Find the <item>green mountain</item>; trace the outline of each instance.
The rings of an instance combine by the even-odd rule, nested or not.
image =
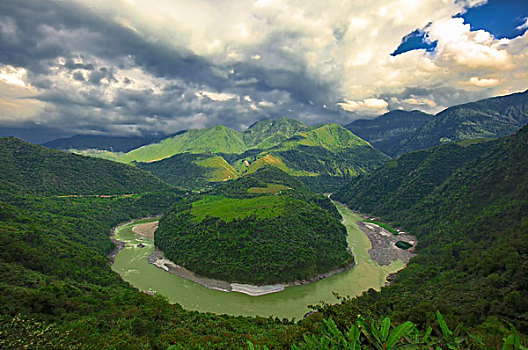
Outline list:
[[[222,157],[218,155],[203,154],[181,153],[159,161],[146,163],[135,163],[136,166],[153,174],[160,179],[169,184],[183,188],[192,189],[197,189],[206,187],[212,183],[221,182],[236,179],[239,175],[237,171]]]
[[[246,144],[249,148],[268,149],[279,144],[284,141],[295,135],[308,130],[309,127],[296,120],[282,117],[275,120],[269,119],[263,120],[252,124],[244,134],[243,138]]]
[[[412,135],[403,141],[398,149],[398,154],[420,149],[429,148],[447,142],[478,138],[494,138],[513,134],[528,122],[528,90],[524,92],[486,99],[449,108],[437,114],[434,118],[419,129]]]
[[[258,156],[257,159],[265,154],[269,157],[280,159],[284,166],[284,170],[292,175],[298,176],[312,189],[319,192],[328,192],[341,186],[351,178],[369,172],[385,163],[390,158],[375,149],[369,144],[341,126],[336,124],[327,124],[299,134],[282,143]]]
[[[0,138],[0,176],[5,187],[16,191],[34,194],[59,195],[90,194],[128,194],[167,189],[169,187],[157,178],[137,168],[105,160],[100,160],[53,150],[40,146],[33,145],[16,138]]]
[[[147,145],[131,151],[118,157],[121,161],[128,162],[134,161],[141,162],[145,162],[154,161],[166,158],[179,153],[241,153],[247,148],[243,140],[243,135],[239,132],[220,125],[209,128],[196,130],[190,130],[184,133],[163,140],[158,143]]]
[[[398,276],[393,285],[380,294],[345,303],[346,312],[352,314],[356,312],[380,314],[393,309],[392,315],[400,319],[422,320],[439,308],[442,313],[469,326],[479,326],[482,330],[501,327],[498,319],[510,322],[525,333],[528,329],[528,303],[524,296],[528,295],[528,218],[526,214],[528,210],[528,127],[512,136],[477,144],[445,145],[433,149],[406,154],[369,175],[355,180],[332,197],[347,203],[352,208],[376,215],[416,235],[418,239],[418,254]]]
[[[528,89],[527,91],[504,96],[490,98],[451,107],[433,116],[417,111],[393,111],[372,120],[356,120],[345,127],[369,142],[376,148],[388,155],[395,157],[404,153],[425,149],[446,143],[479,138],[495,138],[513,134],[528,122]]]
[[[379,292],[370,290],[356,299],[342,298],[339,305],[314,305],[320,311],[296,322],[284,319],[255,317],[237,317],[185,310],[160,296],[142,293],[124,281],[110,269],[108,255],[114,248],[108,235],[112,227],[129,219],[162,213],[182,200],[182,193],[167,186],[156,191],[126,195],[140,190],[148,174],[125,165],[109,165],[107,161],[86,158],[33,146],[14,139],[1,139],[0,150],[5,164],[25,164],[0,173],[0,340],[0,347],[7,349],[33,348],[38,349],[92,348],[139,349],[236,349],[248,347],[247,340],[258,346],[267,345],[270,349],[310,348],[343,348],[345,330],[355,325],[358,315],[364,319],[360,341],[366,347],[373,347],[377,343],[371,331],[371,323],[391,338],[409,324],[401,323],[407,317],[418,323],[399,345],[414,344],[418,347],[435,348],[460,343],[467,346],[467,330],[481,338],[486,345],[473,344],[474,348],[499,348],[510,332],[506,321],[511,321],[526,335],[526,227],[526,147],[528,143],[525,132],[514,137],[488,142],[489,150],[453,173],[415,208],[430,208],[403,220],[424,229],[419,245],[420,253],[399,276],[392,286]],[[287,195],[292,202],[310,204],[309,208],[298,205],[316,228],[328,219],[324,230],[334,227],[336,211],[325,197],[313,195],[294,179],[272,169],[265,169],[263,179],[247,176],[221,187],[227,199],[259,199],[274,194],[279,199]],[[451,330],[462,319],[465,325],[452,335],[443,336],[446,325],[435,321],[434,311],[441,309]],[[200,216],[217,213],[218,206],[210,206],[202,201],[195,212]],[[65,183],[54,178],[56,173],[68,173],[71,166],[79,172]],[[31,171],[41,157],[47,158],[45,165],[38,168],[41,178]],[[242,213],[220,209],[220,216],[247,215]],[[100,195],[60,196],[66,189],[71,193],[91,193]],[[429,323],[434,327],[427,341],[422,341]],[[391,326],[385,319],[381,328],[381,314],[391,316]],[[115,186],[116,190],[111,198],[105,195]],[[119,188],[119,183],[126,183],[129,188]],[[18,187],[10,178],[18,179]],[[98,181],[87,182],[90,176]],[[438,222],[431,218],[438,213]]]
[[[199,130],[192,130],[160,142],[144,146],[124,154],[105,151],[84,150],[82,154],[134,164],[168,182],[189,189],[197,189],[208,186],[213,183],[234,179],[247,173],[253,173],[260,168],[273,165],[293,176],[299,177],[314,190],[321,192],[328,192],[341,186],[350,178],[379,167],[389,158],[338,124],[326,124],[321,126],[309,127],[295,120],[283,117],[276,120],[265,120],[255,123],[243,133],[221,126]]]
[[[434,116],[417,110],[411,111],[395,110],[382,115],[374,119],[368,120],[363,119],[357,120],[345,125],[346,128],[356,135],[369,142],[372,146],[386,154],[393,157],[397,155],[396,152],[401,142],[414,134],[422,126],[433,118]]]
[[[155,235],[156,246],[173,262],[203,276],[234,282],[255,284],[259,285],[308,279],[337,268],[341,268],[353,263],[353,256],[347,252],[346,230],[339,220],[339,215],[327,197],[314,195],[300,182],[275,167],[267,167],[237,180],[226,183],[213,191],[184,202],[177,203],[161,220]]]
[[[394,218],[390,215],[396,210],[407,210],[409,215],[413,210],[409,203],[414,203],[427,195],[448,178],[456,171],[488,150],[490,143],[483,139],[465,143],[451,143],[426,150],[409,153],[393,160],[371,174],[359,178],[332,196],[345,203],[354,203],[354,208],[364,213],[374,213],[390,220]]]

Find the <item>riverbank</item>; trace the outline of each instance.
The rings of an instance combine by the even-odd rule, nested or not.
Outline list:
[[[161,269],[201,285],[207,288],[228,292],[237,292],[252,296],[259,296],[282,291],[288,287],[310,284],[348,270],[354,266],[354,262],[348,265],[305,280],[269,285],[264,285],[260,286],[240,283],[232,283],[225,281],[204,277],[197,275],[191,271],[174,263],[165,257],[162,251],[155,248],[153,253],[148,258],[148,262]]]
[[[111,242],[114,244],[114,250],[110,253],[108,255],[110,261],[110,265],[114,264],[115,258],[120,251],[125,248],[126,244],[123,242],[115,238],[113,238],[116,234],[116,230],[121,227],[132,224],[137,221],[142,220],[146,220],[162,216],[159,213],[158,215],[146,217],[139,219],[133,219],[127,222],[118,225],[113,227],[112,228],[109,234]],[[152,237],[155,230],[155,227],[152,231]],[[156,229],[158,221],[156,221]],[[141,225],[136,225],[139,226]]]
[[[154,233],[158,227],[159,221],[153,221],[155,222],[141,224],[134,226],[132,229],[133,232],[145,238],[154,238]]]
[[[414,252],[414,247],[417,242],[416,237],[405,233],[401,233],[396,235],[373,223],[358,221],[356,223],[360,230],[364,232],[370,240],[372,247],[368,252],[373,261],[377,262],[381,266],[385,266],[389,265],[394,261],[401,260],[405,266],[413,256],[417,256]],[[414,246],[407,251],[396,246],[396,242],[400,241],[406,242]]]
[[[176,264],[165,257],[163,252],[154,247],[154,252],[147,257],[148,263],[160,269],[210,289],[228,292],[237,292],[252,296],[260,296],[280,292],[289,287],[307,285],[349,270],[354,266],[355,262],[348,265],[305,280],[292,282],[261,286],[238,283],[234,283],[200,276],[185,268]],[[367,237],[371,244],[368,254],[371,259],[381,266],[388,266],[399,260],[406,265],[411,258],[416,255],[412,250],[403,250],[396,246],[396,241],[404,241],[416,245],[416,237],[406,234],[395,235],[375,224],[363,222],[356,219],[355,223],[361,232]],[[135,225],[130,229],[134,234],[143,238],[153,239],[154,233],[158,226],[158,221]],[[115,238],[111,238],[116,247],[110,255],[111,263],[122,248],[126,245]],[[128,222],[120,226],[132,224],[138,220]],[[351,246],[346,248],[352,256]],[[115,235],[115,227],[110,234]],[[153,217],[143,219],[149,219]]]
[[[111,241],[114,245],[114,249],[108,256],[110,260],[110,265],[112,265],[113,264],[118,253],[124,248],[125,248],[125,243],[114,238],[110,238]]]

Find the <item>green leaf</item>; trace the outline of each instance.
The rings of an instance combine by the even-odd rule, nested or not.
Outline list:
[[[377,342],[377,345],[375,344],[378,348],[383,348],[383,343],[382,337],[380,332],[377,328],[373,322],[371,325],[371,332],[372,334],[375,338]]]
[[[471,334],[468,334],[471,339],[476,342],[476,344],[483,346],[484,344],[482,340],[478,337]]]
[[[347,350],[360,350],[361,346],[359,339],[360,334],[360,330],[357,324],[348,329]]]
[[[392,331],[385,345],[385,349],[392,349],[401,339],[414,325],[412,322],[408,321],[402,324],[401,324]]]
[[[425,334],[421,342],[424,343],[426,343],[432,331],[432,327],[431,329],[430,325],[427,329]]]
[[[449,329],[443,317],[439,311],[437,309],[436,313],[438,322],[441,329],[443,335],[445,339],[448,339],[449,337],[452,333]]]
[[[381,335],[381,339],[384,343],[387,339],[389,333],[390,325],[390,320],[387,316],[386,318],[384,318],[382,322],[380,331]]]
[[[359,318],[358,322],[361,327],[361,331],[372,345],[374,345],[377,349],[382,350],[383,350],[383,344],[379,343],[373,334],[371,328],[364,320],[365,319]]]

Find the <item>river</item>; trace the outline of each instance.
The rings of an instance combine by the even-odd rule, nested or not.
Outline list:
[[[368,254],[371,244],[369,238],[354,224],[360,217],[341,203],[334,203],[344,219],[343,224],[347,227],[348,236],[347,241],[355,256],[356,265],[350,270],[308,285],[289,287],[280,292],[256,297],[234,292],[223,292],[206,288],[160,269],[147,262],[147,258],[154,250],[153,239],[141,238],[131,231],[134,225],[159,220],[155,218],[139,220],[117,227],[115,238],[127,244],[116,256],[112,269],[118,273],[127,281],[140,290],[159,293],[172,302],[182,305],[185,309],[234,315],[275,317],[301,319],[305,313],[310,311],[308,306],[322,302],[335,303],[336,299],[332,292],[335,292],[342,296],[355,296],[370,288],[378,289],[384,285],[386,276],[405,267],[401,261],[394,262],[388,266],[380,266],[371,260]],[[142,248],[136,247],[140,242],[146,245]]]

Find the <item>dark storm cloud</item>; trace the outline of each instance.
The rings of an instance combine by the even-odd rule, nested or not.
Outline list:
[[[126,56],[132,56],[136,64],[159,76],[170,77],[178,77],[195,81],[214,82],[214,76],[211,72],[211,64],[183,49],[177,50],[167,47],[160,43],[151,43],[142,38],[131,30],[99,16],[87,9],[71,3],[59,2],[21,0],[16,2],[4,2],[0,4],[0,11],[4,16],[13,20],[16,27],[17,41],[13,42],[6,40],[0,40],[0,63],[26,67],[36,74],[48,74],[47,59],[68,58],[65,66],[70,69],[94,69],[93,65],[76,66],[71,59],[76,52],[88,52],[92,55],[111,60]]]
[[[5,70],[0,86],[0,119],[12,124],[34,122],[71,133],[143,134],[162,132],[170,134],[182,129],[205,127],[220,123],[233,128],[243,128],[260,119],[287,116],[312,124],[327,122],[347,123],[365,113],[371,117],[388,109],[419,109],[432,112],[454,104],[491,96],[501,91],[515,91],[527,87],[517,78],[526,72],[525,64],[516,56],[523,57],[527,45],[520,40],[498,46],[493,42],[483,44],[459,27],[454,28],[465,39],[452,46],[441,30],[435,35],[438,45],[434,55],[415,50],[390,58],[403,34],[424,26],[430,17],[434,24],[451,22],[458,8],[438,4],[435,0],[423,1],[425,23],[413,14],[397,20],[388,15],[371,20],[377,5],[353,1],[342,8],[335,4],[274,2],[240,4],[229,0],[222,4],[233,11],[227,16],[218,16],[216,5],[161,1],[110,2],[85,0],[83,6],[74,1],[10,0],[0,2],[0,68]],[[513,64],[468,68],[463,64],[488,62],[474,59],[491,52]],[[27,114],[12,115],[11,105],[27,109]],[[399,5],[393,1],[386,1],[387,8]],[[178,17],[180,10],[190,18]],[[31,99],[31,109],[23,104]],[[13,99],[2,104],[4,96]],[[438,20],[434,19],[439,10],[442,14]],[[498,84],[490,90],[486,84]],[[2,84],[9,86],[2,91]]]
[[[266,51],[269,64],[259,66],[250,62],[241,62],[228,66],[216,66],[184,49],[179,49],[160,42],[148,41],[132,30],[76,4],[61,2],[20,0],[16,2],[0,2],[0,11],[10,30],[0,27],[0,64],[27,68],[30,83],[42,91],[38,99],[48,104],[41,114],[47,123],[67,129],[73,133],[86,131],[135,133],[161,131],[168,133],[187,128],[188,123],[201,127],[221,123],[231,127],[242,128],[256,120],[284,115],[312,120],[316,114],[323,120],[336,118],[336,114],[322,109],[321,101],[330,95],[331,88],[327,83],[315,81],[306,74],[303,61],[294,55],[286,55],[277,47],[276,42],[294,46],[299,36],[294,33],[280,33],[270,37],[268,41],[261,49]],[[117,78],[117,71],[137,67],[146,73],[163,80],[165,85],[157,94],[148,88],[134,87],[134,77]],[[199,91],[231,93],[237,97],[227,101],[215,101],[207,97],[196,97]],[[122,83],[122,88],[107,92],[113,83]],[[250,96],[251,102],[244,100],[243,96]],[[314,102],[319,103],[317,108],[311,107]],[[69,85],[76,82],[82,85]]]

